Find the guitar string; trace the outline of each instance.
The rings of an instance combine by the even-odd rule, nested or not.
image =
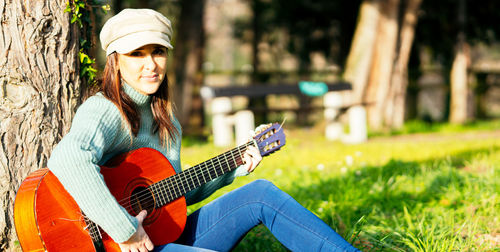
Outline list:
[[[175,192],[175,196],[168,199],[168,202],[177,198],[181,196],[186,192],[185,185],[188,185],[184,182],[188,182],[186,178],[181,176],[188,173],[186,171],[178,174],[177,180],[173,180],[174,183],[169,184],[166,189]],[[213,167],[208,165],[209,161],[213,165],[215,160],[220,158],[229,154],[234,155],[235,150],[241,155],[241,149],[247,147],[248,145],[242,146],[233,150],[206,161],[201,164],[205,164],[205,167],[202,167],[201,171],[203,176],[205,178],[203,174],[207,174],[210,179],[212,179],[212,173],[214,177],[221,176],[213,169],[209,169]],[[122,199],[120,202],[126,209],[130,209],[130,208],[134,203],[143,201],[143,205],[154,203],[154,198],[151,198],[151,194],[145,190],[140,196],[134,195],[138,199],[133,203],[129,203],[132,201],[128,200],[125,205]],[[182,182],[184,192],[180,189],[179,182]],[[166,190],[161,190],[162,194]],[[209,181],[205,179],[205,183]],[[236,167],[231,167],[232,169]],[[130,199],[131,197],[127,197]]]
[[[192,169],[186,170],[186,172],[182,174],[185,177],[181,177],[178,181],[187,186],[192,190],[189,186],[189,180],[188,175],[191,176],[191,180],[193,181],[192,176],[194,171],[198,181],[201,174],[205,183],[213,179],[222,175],[238,166],[239,165],[235,162],[235,166],[229,165],[227,170],[224,170],[225,166],[223,164],[222,159],[228,160],[227,159],[228,156],[232,157],[234,161],[235,159],[234,157],[235,153],[233,152],[238,152],[240,156],[239,158],[240,162],[242,160],[241,151],[245,148],[252,144],[252,141],[246,144],[216,157],[206,161],[201,164],[201,166],[206,166],[201,169]],[[218,165],[221,169],[220,172],[216,169]],[[209,179],[210,180],[206,179],[205,175],[208,175]],[[226,164],[230,164],[227,161]],[[198,186],[194,186],[195,189]]]
[[[206,161],[201,164],[201,166],[200,173],[195,174],[198,175],[202,175],[205,182],[210,181],[206,179],[205,175],[208,175],[209,178],[212,179],[212,175],[214,175],[214,179],[217,175],[217,173],[213,174],[212,170],[210,168],[214,165],[214,161],[217,160],[220,164],[220,161],[221,157],[229,155],[234,155],[233,151],[234,152],[238,151],[241,148],[237,148],[233,150]],[[186,182],[189,182],[186,176],[189,175],[189,170],[186,170],[186,171],[178,174],[178,178],[175,180],[169,182],[175,182],[175,184],[173,183],[169,183],[170,185],[168,189],[175,191],[176,197],[180,197],[183,194],[181,190],[181,186],[183,186],[184,190],[187,191],[185,189],[187,185]],[[148,198],[151,195],[148,193],[145,194]],[[243,148],[247,146],[242,146],[242,148]],[[180,186],[179,183],[183,183]],[[161,191],[164,192],[164,190]],[[233,168],[235,167],[230,167]],[[164,181],[167,182],[169,181]]]
[[[252,142],[248,143],[223,154],[209,160],[208,161],[212,164],[209,166],[208,162],[204,162],[205,166],[205,172],[201,169],[199,170],[199,174],[197,169],[190,169],[186,171],[184,178],[180,181],[184,183],[189,183],[188,175],[192,176],[192,171],[194,171],[196,176],[201,175],[208,173],[210,180],[214,179],[237,167],[238,166],[232,166],[225,162],[229,165],[224,167],[222,160],[223,159],[227,160],[227,156],[231,156],[234,158],[234,152],[238,151],[241,160],[241,149],[245,148],[252,144]],[[220,175],[217,169],[217,166],[221,167],[220,171]],[[230,167],[227,171],[223,169],[226,167]],[[211,177],[214,175],[214,178]],[[218,164],[214,163],[217,162]]]
[[[229,155],[234,156],[236,150],[240,156],[239,158],[242,159],[241,150],[253,144],[253,141],[252,141],[233,149],[214,158],[207,160],[199,165],[205,165],[205,167],[200,167],[199,169],[200,173],[196,176],[202,175],[204,179],[205,183],[219,176],[214,166],[214,160],[218,161],[220,166],[220,159]],[[176,193],[174,199],[168,199],[171,201],[183,195],[187,191],[185,189],[189,182],[187,178],[183,177],[190,169],[170,177],[178,176],[177,180],[170,181],[175,183],[171,183],[165,189],[172,190]],[[148,190],[146,190],[129,197],[124,198],[119,201],[120,204],[127,209],[132,206],[130,203],[133,196],[137,200],[132,202],[140,202],[143,200],[148,199],[149,201],[143,202],[143,206],[154,202],[154,199],[150,198],[151,195]],[[209,176],[210,180],[205,179],[205,175]],[[184,193],[181,191],[181,185],[184,188]],[[208,165],[209,162],[212,163],[212,167]],[[232,169],[236,168],[231,166],[231,170]],[[179,182],[183,183],[179,186]],[[164,194],[164,190],[160,191]],[[168,178],[165,180],[169,180]]]

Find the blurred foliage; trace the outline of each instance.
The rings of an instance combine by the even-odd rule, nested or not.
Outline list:
[[[289,38],[287,44],[288,51],[298,57],[301,62],[301,70],[309,64],[309,56],[311,52],[321,52],[329,59],[338,64],[343,65],[349,51],[352,38],[356,25],[361,0],[349,1],[335,1],[321,0],[317,1],[299,0],[248,0],[258,20],[238,19],[235,23],[235,37],[239,38],[246,42],[250,42],[254,37],[245,35],[247,31],[257,31],[256,39],[261,39],[270,44],[277,43],[275,31],[285,30]],[[418,51],[423,47],[430,47],[433,58],[445,68],[449,68],[453,59],[454,49],[461,26],[458,20],[458,1],[448,0],[440,1],[423,1],[422,3],[416,30],[413,54],[411,64],[414,69],[419,67]],[[500,15],[497,11],[500,6],[500,2],[493,0],[484,0],[479,2],[470,0],[464,0],[466,6],[464,31],[468,42],[472,45],[480,43],[492,44],[497,42],[500,26],[496,25]],[[403,10],[406,1],[401,1]]]
[[[449,68],[453,60],[454,50],[458,33],[462,28],[465,33],[466,39],[472,46],[480,43],[492,44],[496,43],[500,34],[500,27],[496,24],[500,17],[500,13],[497,11],[500,7],[500,2],[493,0],[485,0],[479,1],[465,0],[465,25],[461,27],[458,21],[458,1],[450,0],[443,0],[439,1],[423,1],[416,30],[414,48],[417,49],[422,46],[429,46],[432,50],[432,54],[434,58],[445,66]]]
[[[301,70],[309,65],[309,56],[311,52],[320,52],[324,54],[326,58],[330,59],[334,62],[343,62],[348,54],[357,19],[357,13],[361,2],[360,0],[350,1],[339,1],[321,0],[317,1],[297,0],[251,0],[252,8],[258,19],[254,20],[239,19],[235,24],[235,36],[247,42],[254,37],[244,37],[245,30],[258,31],[257,38],[265,38],[270,45],[277,43],[275,32],[283,29],[289,37],[287,47],[288,51],[300,58]]]

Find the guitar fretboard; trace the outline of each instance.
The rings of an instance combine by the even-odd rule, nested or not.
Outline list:
[[[210,181],[235,169],[243,164],[243,154],[248,146],[255,145],[254,141],[251,141],[201,163],[175,175],[169,177],[163,180],[157,182],[149,186],[150,191],[153,193],[156,200],[156,208],[160,207],[184,195],[188,192]]]

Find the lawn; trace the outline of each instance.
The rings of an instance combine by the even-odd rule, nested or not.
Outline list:
[[[494,121],[461,126],[440,125],[429,127],[416,123],[410,123],[404,130],[386,134],[372,134],[368,142],[356,145],[349,145],[328,141],[323,137],[320,127],[309,129],[286,129],[287,143],[281,150],[264,159],[255,172],[248,176],[239,178],[231,185],[218,191],[208,199],[189,208],[191,212],[226,192],[259,178],[267,178],[321,218],[347,240],[363,251],[500,251],[500,121]],[[249,233],[234,250],[236,251],[287,251],[261,224]],[[208,159],[228,149],[213,147],[210,143],[185,140],[182,153],[183,166],[187,167]]]

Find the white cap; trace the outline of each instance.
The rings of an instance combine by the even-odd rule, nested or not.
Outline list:
[[[170,44],[172,33],[172,28],[170,20],[160,13],[150,9],[124,9],[119,13],[107,20],[100,33],[100,39],[102,47],[106,52],[106,57],[115,51],[121,54],[128,53],[145,45],[152,44],[158,44],[171,49],[174,47]]]

